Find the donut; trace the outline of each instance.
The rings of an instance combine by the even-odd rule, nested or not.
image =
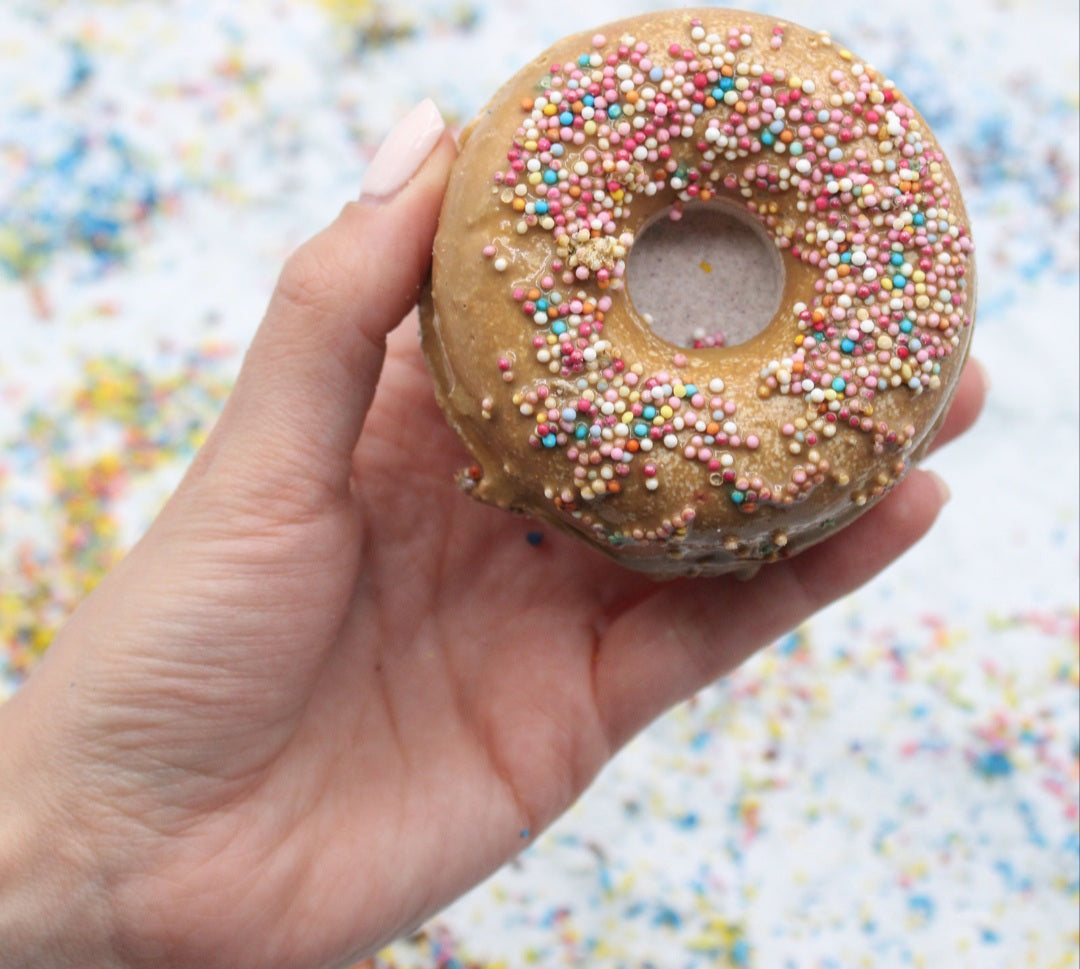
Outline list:
[[[954,172],[924,119],[891,81],[823,33],[768,16],[730,10],[692,8],[633,17],[561,40],[509,80],[465,131],[441,211],[429,282],[421,298],[421,342],[442,411],[473,457],[457,478],[473,497],[568,530],[628,566],[660,577],[725,573],[792,556],[849,523],[880,500],[921,457],[943,419],[971,341],[976,277],[971,231]],[[679,221],[712,210],[740,220],[762,235],[776,264],[778,310],[740,343],[706,332],[673,342],[638,307],[630,250],[657,223],[679,232]],[[707,318],[708,288],[686,294]]]

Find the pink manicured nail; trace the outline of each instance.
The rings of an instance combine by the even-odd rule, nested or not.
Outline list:
[[[445,123],[432,99],[425,99],[409,112],[392,130],[380,146],[363,179],[361,198],[385,199],[399,191],[414,175],[431,152],[445,129]]]

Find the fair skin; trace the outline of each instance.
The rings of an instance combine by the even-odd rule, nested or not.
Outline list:
[[[455,146],[445,134],[408,185],[388,199],[357,201],[289,260],[223,414],[179,489],[141,541],[70,619],[34,675],[0,713],[0,947],[13,966],[179,967],[277,969],[345,966],[412,928],[512,857],[574,801],[613,753],[646,724],[824,605],[866,581],[926,533],[945,499],[935,478],[918,470],[859,522],[817,547],[744,583],[727,578],[656,583],[559,534],[547,532],[539,549],[524,540],[532,524],[466,499],[452,481],[467,457],[437,410],[411,321],[398,329],[427,270],[438,207]],[[974,421],[984,392],[978,371],[969,367],[939,442],[954,437]],[[398,441],[398,399],[417,407],[408,450]]]

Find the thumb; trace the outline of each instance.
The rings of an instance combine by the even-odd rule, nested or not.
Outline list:
[[[414,305],[429,268],[440,203],[456,149],[434,104],[428,99],[412,110],[391,132],[369,167],[360,200],[348,203],[334,222],[300,247],[285,263],[262,323],[246,355],[232,394],[211,439],[212,461],[235,458],[268,489],[278,490],[284,482],[291,493],[304,480],[334,494],[347,490],[351,457],[374,394],[384,357],[386,337]]]

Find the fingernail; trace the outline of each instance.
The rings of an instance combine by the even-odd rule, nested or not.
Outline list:
[[[395,194],[412,178],[431,152],[445,129],[445,123],[432,99],[425,99],[410,111],[392,130],[381,145],[365,173],[361,194],[361,198],[386,199]]]

